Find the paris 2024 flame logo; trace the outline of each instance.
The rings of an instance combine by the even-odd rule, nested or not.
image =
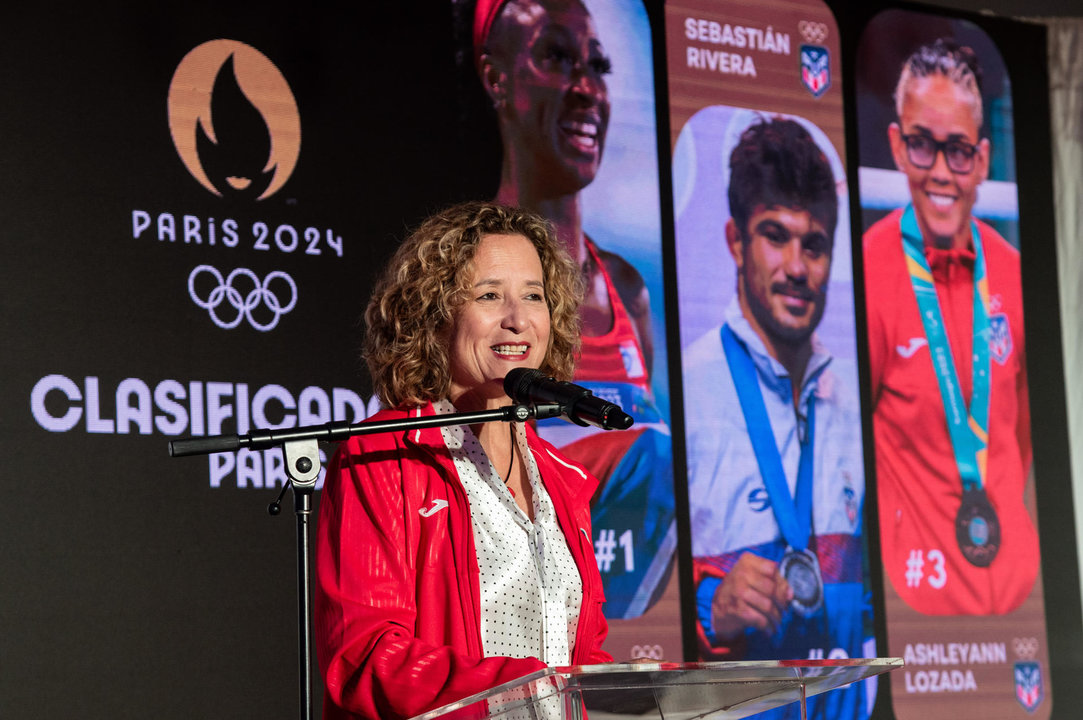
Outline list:
[[[178,65],[169,88],[168,107],[169,124],[174,144],[187,169],[208,191],[225,198],[264,200],[285,185],[296,164],[300,148],[300,120],[295,99],[284,77],[270,60],[256,49],[239,41],[219,39],[203,43],[189,52]]]

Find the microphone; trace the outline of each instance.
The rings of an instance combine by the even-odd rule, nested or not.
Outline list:
[[[569,421],[580,426],[593,425],[605,430],[630,428],[634,420],[617,405],[598,398],[588,389],[565,381],[557,381],[538,370],[527,368],[514,368],[506,374],[503,387],[506,393],[514,402],[522,404],[555,404],[561,406],[561,414]]]

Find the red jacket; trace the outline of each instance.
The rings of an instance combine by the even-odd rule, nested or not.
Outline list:
[[[537,658],[483,657],[480,627],[480,586],[469,504],[438,428],[353,437],[342,443],[329,466],[320,502],[316,552],[315,632],[317,655],[325,683],[323,718],[407,718],[547,667]],[[589,500],[598,481],[559,454],[528,427],[528,442],[582,578],[584,595],[572,659],[574,665],[612,661],[600,647],[608,629],[602,612],[603,594],[591,539]],[[418,410],[381,412],[372,419],[381,421],[434,414],[431,404]]]
[[[986,490],[1001,524],[1002,544],[997,557],[987,569],[973,566],[963,557],[955,537],[955,516],[960,506],[962,483],[955,461],[941,397],[916,300],[906,268],[899,225],[902,211],[895,211],[871,227],[864,236],[864,260],[872,402],[882,555],[887,574],[899,595],[912,608],[926,614],[1003,614],[1018,607],[1034,587],[1040,561],[1036,529],[1023,502],[1031,464],[1031,446],[1019,253],[985,223],[977,222],[984,250],[989,293],[991,373]],[[971,364],[974,249],[927,252],[963,398],[969,402],[972,387]]]

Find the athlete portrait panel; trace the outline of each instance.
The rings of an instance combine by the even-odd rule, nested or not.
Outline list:
[[[677,245],[690,512],[699,656],[708,660],[845,658],[873,655],[872,614],[864,568],[864,476],[849,263],[846,181],[842,163],[823,131],[800,117],[713,106],[694,114],[676,143],[674,170],[677,211]],[[865,718],[874,700],[871,684],[860,683],[809,701],[810,717]]]
[[[1048,665],[1035,500],[1020,254],[1027,244],[1020,238],[1015,184],[1009,71],[989,36],[970,22],[909,12],[887,11],[873,18],[860,42],[858,83],[864,271],[871,406],[881,557],[884,568],[889,653],[907,658],[907,670],[893,678],[895,712],[900,718],[925,717],[935,692],[938,718],[986,703],[992,713],[1049,713]]]

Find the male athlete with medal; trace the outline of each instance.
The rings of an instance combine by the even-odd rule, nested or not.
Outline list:
[[[793,659],[862,657],[865,653],[870,615],[863,584],[861,521],[864,481],[856,369],[832,356],[814,335],[825,309],[838,211],[837,186],[830,164],[805,127],[790,118],[759,118],[743,132],[730,157],[729,219],[725,226],[726,245],[736,265],[737,295],[725,312],[725,322],[691,344],[684,355],[690,503],[700,654],[704,659]],[[809,717],[859,719],[867,716],[864,683],[809,699]],[[798,712],[797,705],[772,711],[774,719]]]
[[[917,49],[904,64],[895,96],[898,119],[887,129],[894,160],[907,179],[912,202],[873,225],[863,239],[878,496],[883,560],[894,589],[910,607],[927,614],[1000,614],[1016,609],[1032,590],[1039,564],[1037,532],[1024,504],[1024,490],[1030,472],[1031,454],[1019,253],[994,230],[971,216],[978,188],[988,175],[990,142],[980,134],[982,123],[981,71],[973,52],[942,39]]]

